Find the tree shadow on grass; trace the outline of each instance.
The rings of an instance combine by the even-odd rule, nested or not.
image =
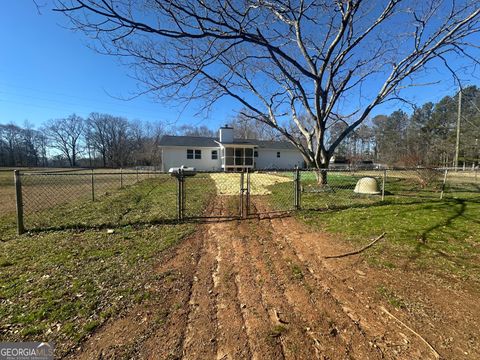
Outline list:
[[[130,227],[136,229],[151,226],[163,226],[161,225],[172,226],[192,223],[196,224],[214,222],[225,222],[238,221],[240,218],[230,217],[190,217],[183,220],[171,219],[163,219],[144,221],[137,221],[118,223],[104,223],[91,225],[85,224],[72,224],[53,226],[35,227],[27,230],[28,233],[38,234],[42,233],[58,231],[71,231],[82,232],[91,230],[96,231],[111,229],[113,230],[126,228]]]
[[[423,231],[418,238],[418,242],[412,251],[407,264],[413,263],[421,258],[425,253],[425,251],[430,251],[443,258],[459,266],[465,265],[463,256],[449,254],[442,250],[434,247],[429,241],[429,238],[433,232],[441,228],[451,228],[454,221],[459,218],[464,216],[467,206],[467,200],[463,199],[449,199],[447,203],[452,203],[452,208],[454,209],[454,213],[449,216],[445,219],[438,222],[430,226]],[[479,201],[473,201],[477,203]]]

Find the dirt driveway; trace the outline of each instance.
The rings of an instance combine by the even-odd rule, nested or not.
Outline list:
[[[337,240],[322,233],[310,232],[293,218],[268,218],[243,221],[228,221],[203,224],[195,235],[187,239],[154,270],[158,275],[156,282],[150,285],[151,299],[109,321],[70,356],[74,358],[203,359],[480,359],[478,343],[479,327],[478,323],[479,305],[476,296],[461,289],[454,291],[441,284],[406,277],[399,282],[396,274],[369,268],[358,256],[335,260],[322,259],[324,255],[351,250]],[[415,308],[397,309],[379,297],[376,288],[379,283],[396,284],[417,304],[416,292],[408,290],[412,285],[426,299],[418,312]],[[463,312],[448,310],[447,304],[459,304]]]

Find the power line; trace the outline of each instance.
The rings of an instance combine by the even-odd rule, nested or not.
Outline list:
[[[9,103],[30,107],[52,110],[61,110],[67,112],[74,112],[71,107],[59,106],[51,106],[45,105],[35,104],[19,101],[4,99],[0,99],[0,102]],[[119,113],[123,115],[130,115],[129,118],[137,118],[141,117],[156,121],[160,120],[159,115],[152,115],[148,114],[135,113],[123,110],[118,110],[117,114]],[[111,111],[104,111],[107,109],[92,109],[92,107],[87,107],[84,105],[74,105],[76,106],[75,110],[80,110],[82,109],[89,113],[93,110],[97,110],[101,112],[109,113]]]

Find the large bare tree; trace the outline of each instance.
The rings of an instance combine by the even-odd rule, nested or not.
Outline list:
[[[145,86],[144,91],[188,101],[201,99],[207,108],[225,95],[234,98],[247,110],[244,114],[277,130],[300,150],[309,165],[318,169],[326,168],[335,150],[350,133],[366,120],[373,109],[386,101],[402,99],[400,90],[421,84],[425,69],[442,66],[456,76],[451,60],[456,56],[478,62],[469,52],[475,45],[471,43],[479,30],[480,4],[478,0],[264,0],[60,0],[56,9],[63,12],[73,21],[75,28],[84,31],[97,41],[98,51],[119,56],[134,65],[135,74]],[[339,121],[348,125],[333,139],[329,139],[328,128]]]
[[[66,118],[56,119],[47,122],[44,131],[51,147],[59,151],[68,161],[70,166],[73,167],[77,166],[77,159],[82,150],[82,137],[84,133],[85,123],[84,119],[74,114],[72,114]]]

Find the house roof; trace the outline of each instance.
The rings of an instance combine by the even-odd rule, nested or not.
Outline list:
[[[218,147],[219,138],[217,137],[184,136],[180,136],[164,135],[160,140],[159,145],[166,147],[172,146],[195,147]],[[295,146],[289,142],[285,141],[272,141],[252,139],[234,139],[233,143],[222,143],[225,145],[251,145],[256,146],[259,148],[284,150],[296,150]]]

